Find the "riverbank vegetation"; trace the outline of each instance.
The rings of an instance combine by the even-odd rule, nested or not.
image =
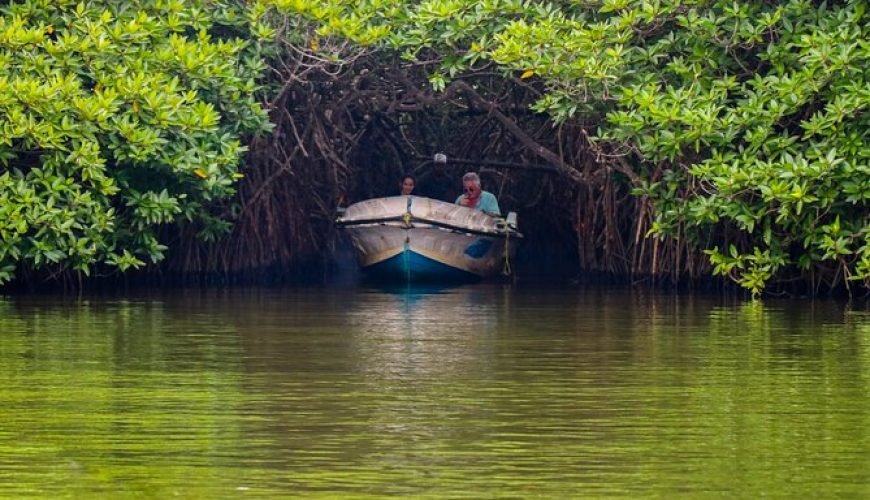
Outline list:
[[[126,270],[161,261],[168,246],[159,238],[162,227],[182,222],[207,240],[224,235],[230,222],[214,203],[232,197],[239,172],[239,161],[245,149],[241,136],[269,129],[268,118],[256,96],[256,82],[266,66],[250,41],[253,35],[244,8],[209,1],[89,2],[32,0],[3,6],[0,21],[0,180],[0,280],[80,277],[102,269]]]
[[[603,273],[642,282],[681,283],[722,275],[752,293],[866,291],[870,285],[870,113],[867,4],[863,1],[703,2],[672,0],[607,0],[594,4],[508,0],[355,1],[263,0],[256,2],[45,2],[33,0],[4,7],[0,43],[7,62],[0,79],[3,118],[0,262],[4,280],[39,270],[86,272],[107,266],[121,269],[159,260],[169,244],[171,273],[242,274],[304,268],[329,253],[335,237],[330,221],[337,203],[390,193],[402,171],[417,168],[432,196],[448,192],[469,164],[426,162],[436,152],[478,163],[488,187],[526,220],[533,252],[566,247],[583,273]]]

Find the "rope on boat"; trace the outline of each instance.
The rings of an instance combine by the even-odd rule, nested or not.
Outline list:
[[[412,204],[412,198],[413,197],[409,196],[407,202],[406,212],[403,217],[403,222],[406,227],[410,227],[411,220],[412,216],[411,212]]]
[[[409,250],[410,246],[410,240],[407,236],[404,243],[404,249],[402,257],[406,276],[406,282],[410,282],[411,278],[410,252]]]
[[[410,236],[406,236],[404,244],[403,258],[406,275],[406,282],[410,282],[411,278],[410,253]],[[406,228],[411,227],[411,220],[412,216],[411,211],[413,197],[409,196],[408,197],[406,209],[403,219]]]
[[[503,274],[506,276],[511,276],[512,272],[510,260],[510,228],[507,228],[505,235],[504,263],[503,270]]]

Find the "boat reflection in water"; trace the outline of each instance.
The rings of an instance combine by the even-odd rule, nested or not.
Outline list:
[[[437,386],[452,387],[465,376],[474,380],[493,367],[494,358],[492,339],[499,326],[510,320],[502,316],[509,310],[503,304],[509,300],[508,292],[511,286],[484,284],[457,286],[413,285],[369,288],[367,292],[359,293],[346,312],[345,318],[354,348],[354,370],[368,385],[368,390],[378,391],[381,386],[431,388]]]
[[[514,241],[523,237],[517,230],[515,214],[509,214],[507,220],[491,216],[480,211],[429,198],[414,196],[397,196],[367,200],[351,205],[337,220],[337,224],[345,229],[351,238],[361,266],[368,276],[394,281],[415,282],[446,282],[469,281],[495,276],[501,273],[509,274],[511,261],[515,254]]]

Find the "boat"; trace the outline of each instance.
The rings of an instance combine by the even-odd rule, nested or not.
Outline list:
[[[370,199],[350,205],[337,218],[336,223],[348,233],[354,247],[362,270],[370,277],[413,282],[460,281],[477,280],[510,273],[510,264],[515,254],[516,242],[523,237],[516,227],[516,215],[512,212],[507,218],[495,217],[474,209],[420,196],[411,195]]]

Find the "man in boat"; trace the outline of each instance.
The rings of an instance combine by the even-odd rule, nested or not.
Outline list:
[[[468,172],[462,177],[464,193],[457,198],[455,204],[480,210],[490,215],[497,217],[501,215],[496,197],[492,193],[482,190],[479,175],[474,172]]]

